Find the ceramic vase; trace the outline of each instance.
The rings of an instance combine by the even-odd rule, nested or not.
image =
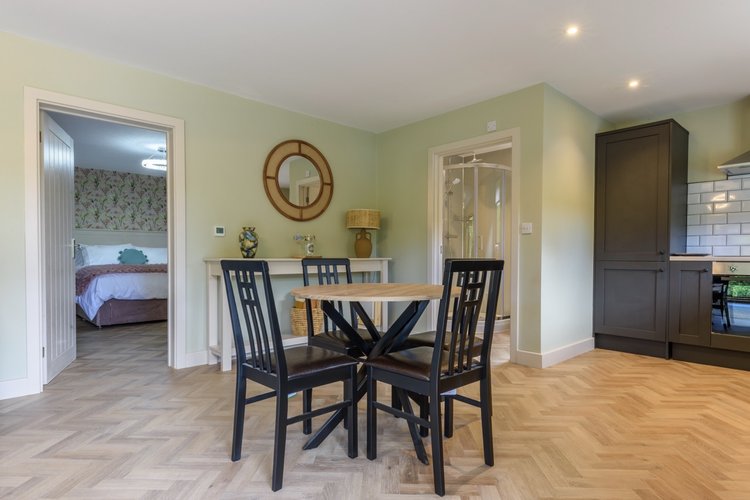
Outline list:
[[[256,253],[259,241],[259,239],[254,227],[243,227],[243,228],[239,236],[239,244],[242,255],[245,258],[253,258]]]

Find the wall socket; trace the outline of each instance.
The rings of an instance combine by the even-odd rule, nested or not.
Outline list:
[[[532,234],[533,228],[532,223],[528,222],[524,222],[520,224],[520,233],[523,234]]]
[[[214,236],[220,237],[224,237],[225,235],[225,230],[224,226],[214,226]]]

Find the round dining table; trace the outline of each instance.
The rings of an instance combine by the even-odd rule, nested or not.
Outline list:
[[[319,300],[323,311],[342,332],[360,347],[368,360],[397,349],[407,338],[431,300],[441,299],[444,286],[433,284],[403,283],[347,283],[345,284],[313,285],[291,289],[291,295],[299,299]],[[407,306],[395,321],[383,332],[378,331],[360,302],[409,302]],[[307,441],[304,449],[316,448],[343,418],[343,412],[338,411]],[[373,339],[365,340],[358,332],[356,326],[335,308],[335,302],[350,302],[358,317]],[[427,456],[415,425],[409,425],[418,458],[426,464]],[[366,390],[365,370],[361,369],[356,398],[361,399]],[[404,409],[411,412],[410,404],[406,398],[401,398]]]

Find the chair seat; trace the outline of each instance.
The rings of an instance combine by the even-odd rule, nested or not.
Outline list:
[[[418,346],[411,349],[402,351],[395,352],[380,356],[366,362],[367,365],[376,368],[383,369],[425,381],[429,380],[431,365],[433,354],[433,348],[425,346]]]
[[[357,349],[357,345],[348,336],[339,330],[334,331],[324,332],[319,333],[308,339],[308,343],[311,345],[315,345],[320,347],[338,349],[343,348],[347,350]],[[358,333],[366,343],[371,343],[373,340],[371,335],[367,329],[357,329]]]
[[[284,349],[287,366],[288,377],[290,380],[295,378],[307,376],[326,370],[354,365],[359,362],[355,359],[350,357],[330,350],[313,346],[297,346]],[[272,365],[275,372],[275,364],[272,359]]]
[[[401,349],[410,349],[414,347],[425,346],[430,347],[434,346],[436,333],[435,331],[429,331],[410,335],[400,348]],[[480,336],[476,336],[472,350],[472,357],[477,357],[481,355],[481,348],[483,340]],[[448,348],[443,345],[444,350]]]

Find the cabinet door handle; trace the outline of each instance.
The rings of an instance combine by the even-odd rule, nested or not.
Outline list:
[[[663,255],[661,256],[665,255],[665,251],[664,250],[660,250],[659,253],[659,255]]]
[[[658,272],[662,273],[666,271],[662,268],[660,268],[659,267]]]
[[[706,273],[710,271],[707,269],[703,269],[701,272]]]

